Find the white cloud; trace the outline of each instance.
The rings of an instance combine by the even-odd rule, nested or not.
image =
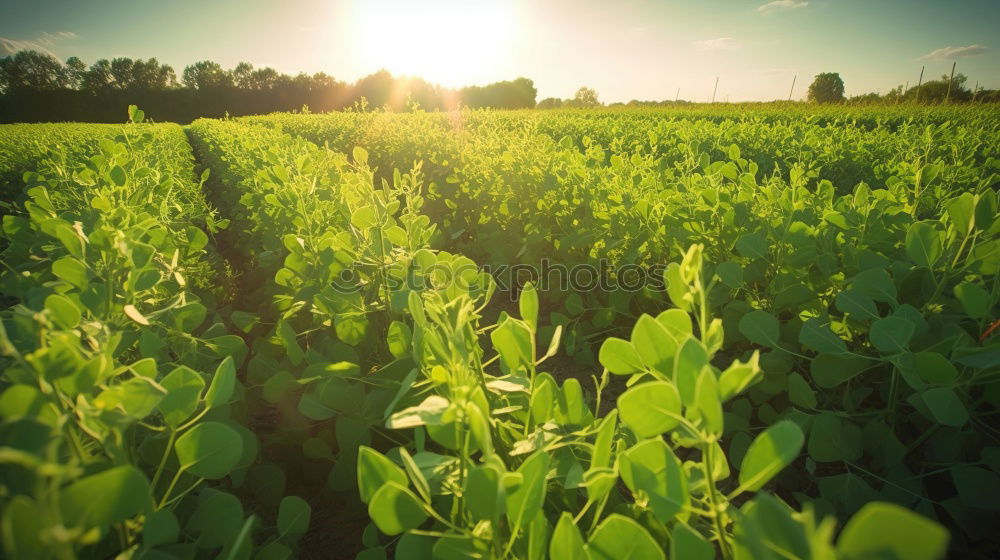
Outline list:
[[[720,51],[736,49],[740,46],[735,39],[731,37],[722,37],[718,38],[704,40],[696,41],[693,43],[698,49],[706,51]]]
[[[930,60],[947,61],[959,58],[980,55],[987,51],[987,47],[977,44],[967,46],[955,47],[949,46],[937,49],[926,55],[920,58],[923,60]]]
[[[809,4],[807,0],[774,0],[758,7],[757,11],[765,14],[780,11],[805,7]]]
[[[60,31],[53,33],[45,32],[33,39],[23,40],[11,39],[0,36],[0,55],[11,55],[19,51],[26,50],[33,50],[59,58],[51,49],[59,42],[77,38],[75,33],[67,31]]]

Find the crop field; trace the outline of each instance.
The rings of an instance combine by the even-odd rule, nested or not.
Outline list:
[[[1000,113],[989,107],[710,105],[666,109],[577,109],[508,111],[283,113],[172,124],[150,123],[134,105],[125,124],[0,125],[0,539],[5,559],[336,559],[885,559],[996,558],[1000,551]]]

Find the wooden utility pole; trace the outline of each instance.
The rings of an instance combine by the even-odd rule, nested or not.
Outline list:
[[[675,95],[675,104],[678,102],[679,98],[679,93],[680,89],[679,86]]]
[[[920,77],[918,83],[916,95],[916,102],[920,103],[919,102],[922,83],[922,78],[924,73],[925,67],[926,66],[922,66]]]
[[[717,76],[714,89],[713,90],[712,103],[716,102],[715,101],[718,83],[719,83],[719,77]]]
[[[953,64],[949,80],[948,88],[946,96],[946,103],[950,101],[950,95],[954,78],[954,73],[957,62],[958,61],[954,61]]]
[[[972,102],[973,101],[974,102],[976,97],[978,93],[979,87],[978,80],[973,90]]]
[[[793,75],[793,81],[790,90],[788,100],[790,102],[792,98],[793,93],[795,84],[796,83],[797,75]]]

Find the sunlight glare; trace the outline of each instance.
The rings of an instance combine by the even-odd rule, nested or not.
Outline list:
[[[384,68],[397,75],[418,76],[442,85],[453,87],[492,80],[507,60],[512,46],[515,20],[513,2],[498,1],[488,2],[472,0],[461,1],[437,0],[428,2],[384,0],[374,1],[357,0],[354,6],[353,23],[355,53],[364,68]]]

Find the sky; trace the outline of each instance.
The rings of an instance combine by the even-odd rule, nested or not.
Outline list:
[[[957,71],[969,76],[969,84],[1000,90],[1000,0],[426,0],[89,0],[0,0],[0,56],[24,48],[48,51],[62,60],[75,55],[88,64],[105,57],[156,58],[181,74],[186,64],[211,59],[230,69],[242,60],[290,74],[324,72],[348,83],[382,68],[404,75],[417,75],[449,87],[487,83],[524,76],[534,80],[539,97],[571,97],[581,85],[596,89],[602,102],[674,99],[709,101],[718,76],[717,101],[785,100],[795,78],[794,98],[803,98],[814,74],[837,71],[845,81],[848,96],[874,91],[883,93],[900,84],[916,85],[922,65],[927,80],[946,74],[957,61]]]

